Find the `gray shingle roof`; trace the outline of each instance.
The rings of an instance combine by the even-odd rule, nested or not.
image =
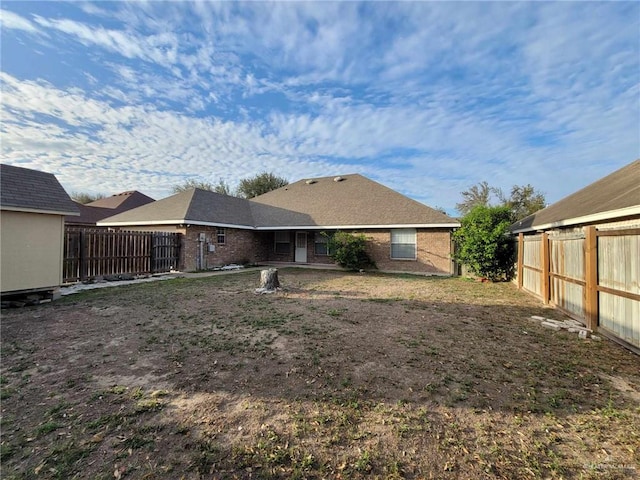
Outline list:
[[[444,227],[459,226],[459,221],[360,175],[343,175],[340,181],[334,181],[335,177],[316,178],[312,181],[302,180],[249,200],[219,194],[197,189],[193,189],[102,220],[99,225],[129,225],[183,223],[225,225],[234,225],[260,229],[302,227],[380,227],[401,225]]]
[[[2,209],[25,211],[48,212],[67,215],[77,215],[80,211],[53,174],[0,163],[0,205]]]
[[[510,227],[514,233],[550,228],[562,225],[574,225],[588,222],[588,217],[595,215],[606,216],[609,212],[612,218],[623,216],[625,212],[634,207],[640,212],[640,160],[636,160],[628,165],[539,211],[517,222]]]
[[[189,223],[200,224],[226,224],[253,227],[253,220],[247,200],[199,189],[191,189],[171,196],[104,219],[98,223],[102,225],[129,224],[185,224]]]

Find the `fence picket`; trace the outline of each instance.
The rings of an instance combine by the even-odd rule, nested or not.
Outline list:
[[[181,240],[181,234],[169,232],[112,232],[104,230],[65,228],[64,255],[64,282],[83,281],[100,276],[109,275],[130,274],[134,275],[166,272],[178,266]]]

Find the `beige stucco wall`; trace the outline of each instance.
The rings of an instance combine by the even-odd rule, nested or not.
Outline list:
[[[64,216],[60,215],[31,213],[8,211],[1,211],[0,216],[0,286],[2,293],[24,290],[58,287],[62,281],[63,250],[64,232]]]

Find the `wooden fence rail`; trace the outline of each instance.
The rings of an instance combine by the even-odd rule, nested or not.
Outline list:
[[[518,287],[528,291],[585,323],[588,328],[597,329],[630,347],[633,351],[640,352],[640,228],[609,230],[597,230],[594,226],[584,227],[583,232],[552,235],[545,233],[527,236],[520,234],[518,244]]]
[[[145,274],[166,272],[178,266],[181,239],[179,233],[157,232],[114,232],[103,230],[77,229],[69,228],[65,230],[64,253],[64,263],[63,282],[83,281],[100,276],[127,274]]]

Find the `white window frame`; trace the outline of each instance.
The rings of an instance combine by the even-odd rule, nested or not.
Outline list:
[[[218,227],[216,232],[216,236],[217,244],[221,244],[222,245],[226,244],[226,229],[223,227]]]
[[[406,228],[404,229],[391,229],[390,234],[390,258],[393,260],[417,260],[417,232],[415,228]],[[394,254],[394,246],[409,246],[409,245],[413,246],[413,256],[393,256],[398,255],[397,248]]]
[[[330,256],[329,247],[329,239],[325,233],[319,232],[315,232],[314,237],[314,255],[319,256]],[[325,245],[325,253],[318,253],[317,248],[318,245]]]

